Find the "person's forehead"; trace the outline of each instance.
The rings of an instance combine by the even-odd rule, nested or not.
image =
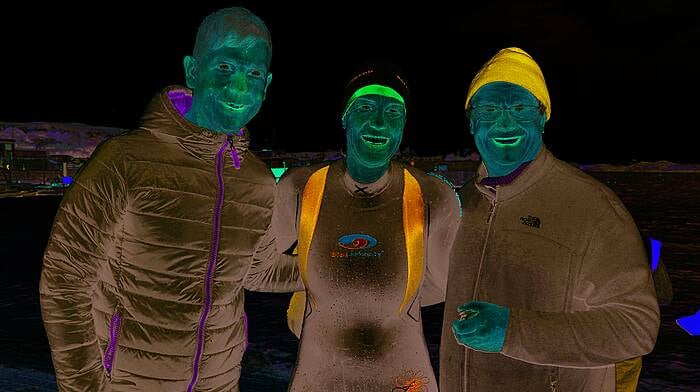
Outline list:
[[[508,82],[492,82],[481,87],[474,96],[472,100],[491,99],[515,99],[536,100],[533,94],[522,86]]]
[[[241,37],[235,34],[229,34],[210,41],[207,50],[209,56],[216,57],[220,57],[245,58],[251,61],[264,63],[268,63],[270,58],[270,50],[265,40],[261,37],[253,36]]]
[[[269,45],[267,41],[263,36],[252,34],[242,33],[238,31],[222,31],[217,34],[213,33],[209,35],[209,47],[220,47],[245,48],[265,48],[269,49]]]
[[[378,94],[365,94],[367,95],[362,95],[357,98],[353,104],[354,105],[365,102],[382,103],[387,105],[392,104],[402,105],[400,101],[395,98],[382,95]]]

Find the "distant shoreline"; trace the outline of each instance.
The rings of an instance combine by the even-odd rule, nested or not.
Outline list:
[[[595,164],[581,164],[569,162],[572,165],[587,173],[696,173],[700,174],[700,164],[680,164],[667,161],[660,161],[658,162],[642,162],[629,165]],[[5,184],[0,184],[0,198],[42,197],[49,196],[62,196],[64,189],[27,189],[27,183],[22,188],[9,186]]]
[[[663,161],[651,162],[640,162],[629,165],[595,164],[581,164],[571,163],[586,172],[644,172],[665,173],[669,172],[688,173],[693,173],[700,172],[700,164],[686,164],[678,163],[662,160]]]

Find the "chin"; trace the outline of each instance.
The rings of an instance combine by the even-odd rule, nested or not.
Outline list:
[[[387,164],[390,160],[391,159],[361,159],[361,163],[366,167],[372,168],[381,167]]]

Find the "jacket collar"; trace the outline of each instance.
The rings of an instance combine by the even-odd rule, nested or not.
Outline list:
[[[554,157],[543,145],[540,151],[534,160],[522,170],[520,174],[508,184],[495,186],[496,195],[490,190],[495,188],[487,186],[479,183],[488,176],[486,168],[483,162],[480,165],[474,180],[474,184],[477,189],[490,200],[497,198],[499,202],[512,198],[523,192],[536,183],[544,176],[545,176],[554,163]]]
[[[191,90],[181,86],[169,86],[154,97],[149,104],[141,121],[141,127],[149,131],[165,142],[178,145],[189,154],[198,159],[209,161],[215,160],[218,152],[227,141],[227,134],[216,132],[200,127],[184,118],[183,114],[188,110],[191,104]],[[232,132],[233,143],[240,161],[245,160],[250,142],[248,130],[244,129],[239,132]],[[231,150],[228,145],[225,150]]]

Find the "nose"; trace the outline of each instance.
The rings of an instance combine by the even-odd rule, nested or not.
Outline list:
[[[248,81],[245,72],[239,72],[234,72],[229,79],[226,87],[229,89],[244,93],[248,92]]]
[[[384,112],[382,111],[378,111],[372,120],[370,124],[372,128],[380,130],[383,130],[386,126],[386,122],[384,116]]]
[[[497,127],[503,129],[512,129],[517,127],[517,123],[512,116],[509,110],[503,110],[498,118],[497,123]]]

